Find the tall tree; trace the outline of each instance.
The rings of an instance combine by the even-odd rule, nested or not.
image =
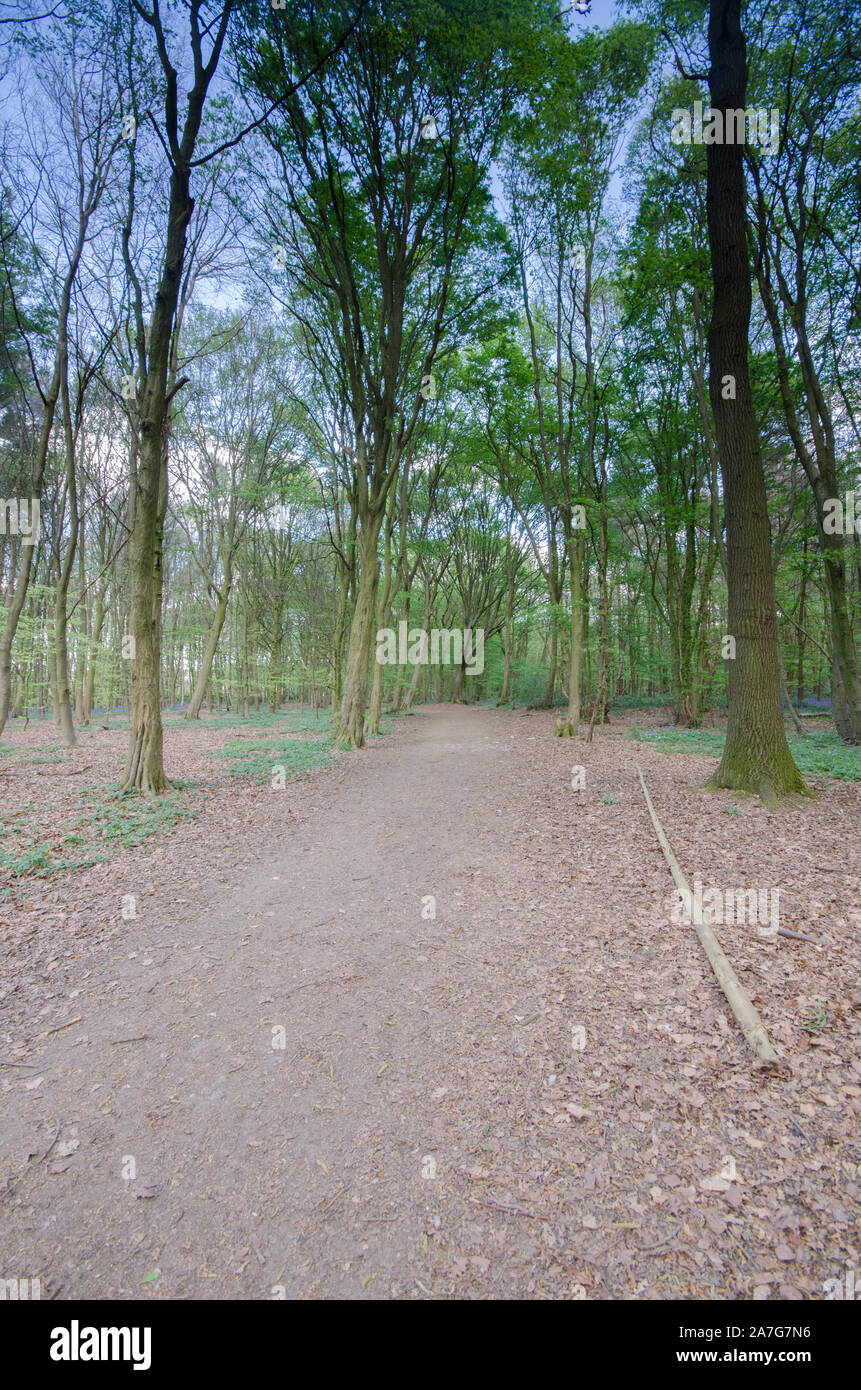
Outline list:
[[[727,739],[721,761],[712,781],[713,786],[754,790],[770,805],[781,795],[807,789],[788,748],[782,714],[777,646],[778,634],[770,550],[771,540],[766,490],[748,361],[751,302],[751,278],[746,236],[746,195],[742,143],[725,139],[707,147],[707,220],[713,279],[713,307],[709,335],[709,389],[724,487],[728,565],[728,623],[737,648],[729,667]],[[746,41],[740,21],[741,0],[711,0],[708,33],[711,63],[708,78],[712,110],[720,112],[725,134],[735,128],[735,112],[745,111],[747,83]]]
[[[766,35],[759,45],[760,84],[755,95],[770,97],[782,112],[784,125],[778,149],[766,159],[749,150],[748,162],[755,191],[751,215],[757,281],[774,343],[780,393],[791,441],[811,488],[829,606],[832,646],[832,712],[838,732],[849,742],[861,742],[861,679],[849,597],[850,538],[831,525],[831,512],[842,491],[841,402],[839,361],[850,343],[853,294],[857,286],[859,191],[857,172],[857,117],[861,59],[857,30],[842,6],[830,0],[815,14],[804,0],[765,6]]]
[[[167,432],[170,404],[168,377],[189,225],[194,206],[190,188],[194,159],[208,92],[218,66],[235,0],[191,0],[187,9],[193,74],[181,122],[179,106],[179,73],[171,58],[158,0],[149,11],[137,0],[131,0],[134,11],[150,29],[164,81],[164,110],[161,134],[167,149],[170,173],[162,268],[147,335],[140,315],[137,352],[142,362],[144,380],[138,396],[139,453],[131,543],[132,602],[130,627],[133,641],[130,745],[121,787],[161,793],[167,786],[163,763],[163,736],[160,705],[160,658],[162,537],[167,503]],[[203,54],[209,38],[209,55]]]
[[[362,13],[352,40],[329,69],[292,97],[285,92],[293,67],[320,49],[320,35],[291,20],[289,27],[271,17],[266,43],[245,45],[249,84],[262,104],[284,116],[263,126],[276,162],[263,213],[302,297],[294,306],[319,352],[325,343],[339,360],[350,435],[342,443],[349,465],[345,483],[356,505],[356,586],[339,718],[340,737],[351,747],[363,744],[379,569],[378,544],[390,495],[432,395],[434,367],[469,321],[454,315],[457,280],[476,302],[483,265],[464,261],[463,250],[474,245],[488,201],[487,172],[514,90],[514,41],[549,10],[528,0],[499,0],[479,10],[473,0],[453,0],[439,7],[422,0],[385,0]]]
[[[30,510],[39,504],[59,405],[65,414],[66,448],[70,445],[69,392],[70,323],[75,289],[120,138],[116,94],[112,92],[103,60],[104,46],[115,41],[115,28],[104,13],[54,25],[45,33],[28,34],[24,45],[32,60],[30,78],[52,97],[51,120],[63,133],[59,145],[35,127],[35,103],[26,128],[21,131],[17,175],[29,192],[18,230],[26,218],[34,256],[51,257],[52,326],[42,351],[28,343],[27,356],[38,401],[38,424],[33,433],[28,485]],[[17,576],[0,637],[0,733],[6,725],[11,699],[11,649],[27,597],[33,570],[34,545],[21,545]],[[14,305],[17,279],[5,257],[15,245],[13,237],[5,235],[0,245],[6,289]],[[16,306],[13,313],[20,330],[26,316],[24,308]],[[74,739],[69,714],[66,740]],[[42,369],[43,351],[51,366]],[[74,470],[74,457],[67,464]]]

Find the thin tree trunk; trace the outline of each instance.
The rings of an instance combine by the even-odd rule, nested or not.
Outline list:
[[[206,639],[193,693],[186,714],[186,718],[198,718],[209,680],[214,657],[224,624],[228,608],[228,583],[226,579],[224,586],[218,593],[216,608]]]
[[[797,733],[803,737],[805,733],[804,727],[793,705],[788,688],[782,651],[778,644],[778,656],[781,687],[782,694],[788,708],[792,721]]]
[[[166,80],[165,126],[172,153],[164,259],[150,323],[146,376],[139,399],[140,460],[136,478],[131,480],[136,492],[131,547],[131,628],[134,644],[129,752],[120,789],[136,788],[147,793],[160,793],[168,787],[163,764],[163,733],[160,705],[161,612],[163,526],[167,505],[167,450],[170,403],[168,379],[183,274],[188,228],[194,206],[190,191],[191,167],[208,89],[217,67],[233,3],[227,0],[213,19],[214,34],[209,60],[205,64],[199,51],[195,54],[193,87],[188,91],[185,123],[180,136],[177,119],[177,73],[168,62],[158,7],[151,11],[149,21],[155,32]],[[191,6],[197,23],[198,6]],[[139,318],[139,337],[144,332]]]
[[[280,708],[282,681],[282,641],[283,611],[284,605],[283,598],[277,597],[273,604],[273,610],[270,643],[271,656],[270,667],[269,709],[271,713],[275,713]]]
[[[384,628],[388,627],[391,619],[393,582],[392,561],[392,541],[397,493],[393,487],[389,493],[384,540],[384,564],[383,585],[379,601],[380,627]],[[382,709],[383,667],[376,659],[373,663],[373,671],[371,697],[366,729],[368,735],[378,736]]]

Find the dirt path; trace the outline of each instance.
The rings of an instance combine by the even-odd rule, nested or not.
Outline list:
[[[34,1044],[26,1069],[0,1071],[5,1094],[0,1242],[4,1277],[36,1277],[60,1297],[427,1297],[821,1297],[821,1283],[858,1259],[858,1016],[848,1003],[858,952],[847,934],[829,954],[762,942],[727,944],[739,968],[762,973],[758,1005],[793,1064],[791,1081],[758,1078],[689,928],[667,926],[668,878],[639,798],[630,743],[605,735],[590,747],[551,740],[545,716],[444,707],[421,711],[386,739],[304,786],[304,820],[223,887],[213,875],[178,918],[148,910],[97,959],[68,978],[64,1012],[79,1021]],[[672,760],[642,745],[641,761],[682,864],[698,818],[714,826],[717,803],[690,792],[692,759]],[[749,833],[729,820],[715,832],[731,866],[748,850],[772,852],[768,837],[804,838],[804,807],[777,820],[751,805]],[[806,987],[821,989],[827,954],[836,1012],[824,1048],[786,1025]],[[816,856],[840,855],[859,795],[846,787],[826,807]],[[577,757],[587,768],[587,793],[572,793],[569,766]],[[794,873],[804,876],[803,845],[793,847]],[[149,868],[158,889],[158,851]]]

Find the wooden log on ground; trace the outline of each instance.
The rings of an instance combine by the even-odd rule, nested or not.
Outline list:
[[[686,902],[690,902],[692,922],[717,979],[748,1042],[762,1062],[774,1067],[785,1068],[785,1064],[776,1052],[756,1011],[710,927],[706,922],[671,848],[655,811],[638,764],[637,770],[649,813],[660,845],[675,883]]]

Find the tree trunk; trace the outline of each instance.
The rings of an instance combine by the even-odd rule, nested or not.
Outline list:
[[[163,524],[165,514],[161,504],[161,493],[166,494],[166,477],[162,486],[164,463],[161,432],[154,433],[155,419],[145,425],[143,420],[132,545],[131,579],[132,583],[131,628],[132,639],[130,733],[129,752],[120,790],[135,788],[146,793],[157,794],[168,788],[163,765],[163,732],[160,703],[160,610]]]
[[[230,585],[230,575],[225,575],[224,585],[218,594],[216,609],[206,640],[200,666],[198,671],[194,690],[186,714],[186,718],[198,718],[210,676],[212,664],[224,624],[228,608]]]
[[[779,670],[782,694],[787,706],[794,726],[799,736],[804,737],[805,731],[800,719],[792,703],[792,700],[788,688],[782,652],[778,644],[778,650]]]
[[[601,535],[601,550],[598,567],[599,603],[599,670],[597,694],[593,706],[586,741],[591,743],[596,720],[603,723],[606,718],[606,698],[609,673],[609,592],[607,580],[608,550],[608,537],[605,500],[602,496]]]
[[[384,567],[383,584],[379,605],[380,620],[379,627],[388,628],[391,619],[393,584],[392,561],[392,540],[397,492],[393,487],[389,494],[384,541]],[[383,665],[375,660],[373,664],[373,674],[370,707],[365,731],[372,736],[378,736],[382,709]]]
[[[89,210],[80,214],[77,239],[60,295],[57,325],[57,339],[51,379],[42,397],[43,403],[42,419],[31,474],[30,522],[32,526],[35,504],[41,497],[43,479],[58,400],[68,372],[68,321],[72,290],[86,238],[88,224],[95,206],[92,201]],[[20,567],[12,596],[7,605],[6,616],[0,640],[0,735],[4,729],[8,716],[11,694],[11,650],[20,617],[27,597],[32,571],[36,537],[35,527],[31,536],[33,544],[20,546]]]
[[[453,675],[450,702],[455,703],[465,703],[465,664],[462,660],[455,668]]]
[[[730,633],[736,640],[736,655],[729,668],[729,716],[724,754],[711,786],[754,790],[770,805],[782,794],[807,790],[788,748],[782,715],[777,650],[777,627],[765,482],[749,377],[748,348],[751,290],[746,238],[746,202],[742,144],[716,143],[707,146],[707,217],[714,290],[713,314],[709,332],[710,395],[724,486],[728,561],[728,613]],[[709,85],[712,109],[723,111],[745,109],[747,79],[746,42],[740,26],[740,0],[710,0],[709,43],[711,62]]]
[[[48,674],[52,706],[52,716],[55,722],[59,722],[59,710],[60,706],[57,675],[56,664],[56,650],[55,648],[49,652],[48,659]]]
[[[280,707],[282,683],[282,652],[283,598],[278,597],[273,604],[273,611],[270,644],[271,655],[270,670],[269,708],[270,713],[276,713]]]
[[[96,597],[91,635],[92,647],[87,669],[83,706],[84,722],[89,722],[93,707],[97,658],[97,648],[101,640],[106,608],[106,588],[99,590]]]
[[[567,719],[559,729],[561,736],[575,737],[578,732],[581,708],[580,694],[583,635],[582,577],[585,542],[581,533],[575,536],[573,530],[565,537],[569,563],[569,582],[571,593],[571,613],[568,688],[568,704]]]
[[[804,536],[802,546],[802,567],[797,634],[797,666],[796,679],[797,703],[800,705],[804,698],[804,650],[805,640],[804,631],[807,576],[807,537]]]
[[[69,536],[65,558],[61,564],[57,580],[55,604],[55,640],[59,720],[65,746],[73,747],[76,741],[71,704],[71,687],[68,650],[68,590],[75,559],[79,532],[78,498],[75,463],[75,449],[68,384],[67,358],[64,357],[61,390],[66,460],[66,488],[69,506]],[[58,557],[60,552],[60,544],[58,540]]]
[[[377,543],[382,520],[382,513],[367,519],[360,532],[359,544],[360,568],[355,606],[351,626],[339,721],[339,737],[347,747],[362,748],[364,741],[364,725],[368,686],[368,667],[374,635],[373,629],[379,573],[379,561],[377,555]]]
[[[158,7],[153,8],[147,20],[155,31],[166,81],[165,128],[172,155],[163,267],[150,322],[145,382],[137,403],[139,412],[140,462],[130,486],[136,491],[131,546],[131,626],[134,644],[129,752],[120,790],[133,788],[156,794],[168,788],[163,765],[163,734],[160,706],[161,609],[163,529],[167,506],[167,452],[170,400],[168,381],[189,227],[194,205],[190,192],[191,167],[208,89],[217,68],[234,0],[226,0],[214,16],[208,32],[215,30],[209,60],[204,64],[199,51],[195,52],[194,83],[187,93],[186,119],[180,136],[178,131],[176,73],[167,59]],[[143,325],[139,318],[139,338],[143,338]]]
[[[81,591],[80,607],[82,611],[79,644],[75,673],[75,717],[80,725],[88,722],[84,707],[85,675],[90,658],[89,635],[90,631],[89,616],[89,599],[86,592],[86,568],[84,519],[81,522],[78,548],[79,564],[79,580]]]
[[[541,707],[547,709],[552,708],[557,676],[558,650],[558,594],[551,593],[550,636],[549,664],[546,687]]]
[[[74,747],[76,742],[71,702],[71,687],[68,652],[67,611],[66,590],[59,586],[55,606],[55,656],[59,723],[65,747]]]
[[[511,551],[509,538],[507,552],[507,581],[505,619],[503,630],[504,664],[503,682],[497,705],[503,705],[509,702],[510,696],[512,657],[514,590],[514,573],[511,561]]]

